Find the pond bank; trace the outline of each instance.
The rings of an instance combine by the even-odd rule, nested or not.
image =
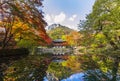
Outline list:
[[[0,49],[0,58],[5,57],[15,56],[19,56],[28,55],[29,54],[29,50],[25,48],[18,48],[14,49]]]

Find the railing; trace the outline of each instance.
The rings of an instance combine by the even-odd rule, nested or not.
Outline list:
[[[73,52],[72,48],[37,48],[36,51],[37,54],[49,54],[47,53],[55,55],[60,55],[71,54]]]

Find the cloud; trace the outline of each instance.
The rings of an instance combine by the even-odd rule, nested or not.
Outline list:
[[[48,13],[45,17],[45,20],[50,21],[51,21],[51,17]]]
[[[61,23],[65,20],[66,16],[66,14],[62,12],[60,14],[55,16],[54,21],[56,23]]]
[[[65,26],[66,26],[72,29],[77,30],[78,30],[77,26],[75,25],[66,24]]]
[[[73,16],[69,18],[69,21],[74,21],[77,16],[75,13],[74,15],[71,15]]]
[[[54,23],[58,24],[62,24],[62,22],[64,22],[66,18],[66,14],[62,12],[57,15],[53,15],[49,14],[45,15],[45,20],[47,21],[48,25],[54,24]]]
[[[48,24],[49,25],[53,24],[52,21],[52,17],[48,14],[46,15],[45,16],[45,20]]]
[[[77,30],[77,25],[78,21],[77,23],[76,20],[77,15],[75,14],[70,17],[70,18],[67,16],[68,15],[63,12],[58,13],[60,14],[46,14],[45,16],[45,20],[48,24],[49,25],[45,28],[47,29],[48,26],[53,24],[60,24],[66,26],[75,30]],[[72,21],[74,22],[71,22]]]

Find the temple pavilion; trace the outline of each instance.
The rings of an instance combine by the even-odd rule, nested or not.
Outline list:
[[[66,47],[68,45],[67,41],[60,39],[55,39],[57,40],[53,40],[52,43],[54,47],[59,47],[57,48],[62,47]]]

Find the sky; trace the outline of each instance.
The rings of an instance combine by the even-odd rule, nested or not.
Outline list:
[[[84,20],[87,14],[88,14],[92,11],[92,7],[95,1],[96,0],[44,0],[43,3],[43,7],[44,5],[43,10],[44,14],[44,18],[48,24],[48,26],[55,23],[55,24],[59,24],[70,27],[71,28],[77,30],[78,26],[80,20]]]

